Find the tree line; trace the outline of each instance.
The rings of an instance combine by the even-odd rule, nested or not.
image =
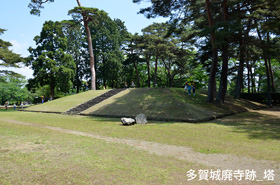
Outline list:
[[[29,48],[31,56],[25,61],[27,65],[31,66],[34,71],[34,79],[29,80],[28,89],[35,89],[46,85],[50,86],[51,96],[55,97],[55,92],[68,92],[76,89],[77,94],[87,81],[91,89],[114,88],[124,87],[124,82],[136,82],[136,87],[182,87],[186,81],[191,82],[196,82],[198,87],[207,89],[207,101],[211,102],[215,101],[224,102],[226,93],[232,94],[236,98],[240,98],[241,92],[266,92],[268,96],[268,105],[271,105],[271,92],[279,92],[280,82],[280,62],[279,56],[280,44],[279,40],[280,28],[280,2],[271,0],[247,0],[243,1],[213,0],[180,0],[152,1],[151,6],[140,10],[148,19],[158,16],[169,17],[169,21],[165,23],[155,23],[146,27],[138,34],[130,34],[122,21],[118,19],[111,19],[106,12],[93,8],[86,8],[81,6],[80,1],[77,0],[78,6],[68,12],[74,19],[58,22],[46,21],[39,36],[35,36],[36,48]],[[39,15],[43,4],[49,1],[30,1],[31,14]],[[143,0],[132,0],[137,4]]]
[[[240,98],[240,94],[244,83],[244,65],[246,65],[248,72],[248,92],[255,91],[256,72],[253,73],[252,68],[257,61],[261,61],[265,68],[265,75],[260,73],[258,77],[260,82],[266,77],[266,82],[268,97],[268,105],[271,105],[271,91],[275,91],[276,89],[272,65],[272,61],[279,61],[279,53],[280,13],[280,2],[271,0],[253,0],[238,1],[218,0],[182,0],[178,1],[174,0],[168,0],[164,1],[153,1],[150,7],[142,9],[140,12],[144,14],[149,18],[159,16],[170,17],[170,23],[175,31],[179,26],[179,31],[187,25],[190,25],[193,35],[189,37],[196,37],[199,42],[203,39],[206,45],[200,45],[201,48],[208,45],[209,58],[212,58],[208,86],[207,101],[211,102],[214,101],[214,93],[216,89],[217,80],[216,79],[217,73],[220,73],[219,84],[219,89],[217,95],[216,100],[220,102],[224,102],[225,95],[228,89],[229,61],[233,59],[239,60],[238,71],[234,93],[234,98]],[[137,4],[143,0],[132,0]],[[222,63],[219,65],[219,60]],[[217,69],[221,66],[221,69]]]

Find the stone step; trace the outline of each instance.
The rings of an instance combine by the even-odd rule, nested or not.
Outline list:
[[[78,114],[91,107],[111,97],[119,93],[124,90],[126,89],[114,89],[112,90],[111,90],[99,96],[92,99],[77,106],[65,112],[64,114],[69,114],[73,115]]]

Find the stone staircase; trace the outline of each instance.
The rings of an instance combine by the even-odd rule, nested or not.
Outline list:
[[[92,99],[77,106],[65,112],[64,113],[64,114],[75,115],[76,115],[93,106],[113,96],[127,89],[113,89],[99,96]]]

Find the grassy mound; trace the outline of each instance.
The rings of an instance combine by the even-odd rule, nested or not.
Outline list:
[[[133,117],[143,112],[148,118],[156,120],[192,121],[205,120],[219,116],[237,113],[246,111],[246,110],[255,108],[260,105],[258,104],[243,100],[236,100],[229,96],[227,97],[224,105],[217,103],[206,103],[206,95],[198,92],[195,96],[187,94],[184,89],[172,88],[144,88],[140,89],[132,89],[125,91],[102,102],[81,113],[87,115],[105,116],[120,117],[124,116]]]
[[[98,90],[96,91],[89,91],[77,94],[74,95],[61,98],[51,101],[47,102],[43,104],[39,104],[26,109],[26,110],[30,111],[55,112],[64,112],[78,105],[87,101],[104,93],[108,91],[109,90]]]

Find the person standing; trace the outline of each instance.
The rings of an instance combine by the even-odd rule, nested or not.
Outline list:
[[[188,89],[188,82],[186,80],[184,87],[185,91],[189,90]]]
[[[43,95],[41,96],[42,104],[44,103],[44,96]]]
[[[16,109],[16,104],[15,101],[13,107],[15,111]]]
[[[23,111],[23,102],[21,102],[21,108]]]
[[[8,110],[8,100],[7,102],[6,100],[5,105],[6,110]]]
[[[195,88],[195,83],[193,83],[192,88],[193,94],[195,97],[195,92],[196,86]]]
[[[192,87],[190,82],[188,85],[188,95],[191,95],[191,89]]]
[[[135,85],[133,81],[132,80],[131,87],[134,88],[135,88]]]

